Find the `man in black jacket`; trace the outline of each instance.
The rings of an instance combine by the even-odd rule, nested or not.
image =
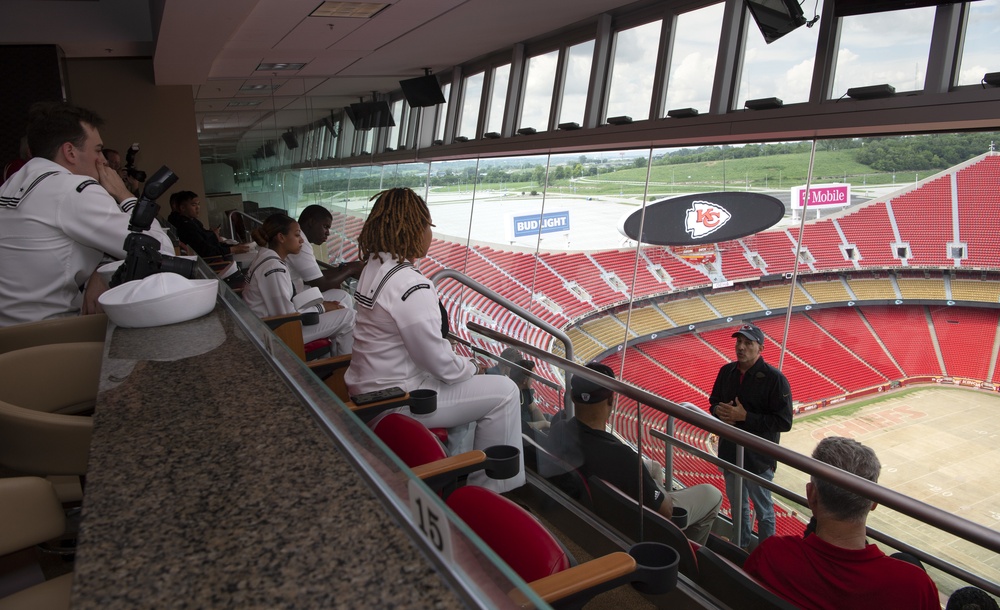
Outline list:
[[[792,422],[792,398],[788,380],[780,371],[765,362],[761,355],[764,348],[764,333],[753,324],[745,324],[732,335],[736,340],[736,361],[720,368],[709,399],[711,413],[724,422],[775,443],[779,443],[780,433],[790,430]],[[749,480],[744,480],[741,503],[735,500],[737,475],[727,472],[725,476],[727,495],[735,512],[737,506],[742,506],[742,521],[738,544],[745,549],[749,547],[752,528],[749,500],[753,499],[758,527],[758,541],[762,540],[775,533],[775,518],[772,498],[769,490]],[[777,464],[775,459],[746,449],[743,468],[765,479],[772,481]],[[731,463],[736,462],[736,443],[723,438],[719,442],[719,457]]]

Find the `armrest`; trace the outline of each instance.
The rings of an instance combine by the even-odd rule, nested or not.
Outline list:
[[[475,471],[481,470],[485,467],[487,456],[483,451],[474,450],[468,452],[438,460],[424,465],[411,468],[413,473],[433,489],[442,488],[448,484]]]
[[[343,354],[345,355],[334,356],[312,360],[306,362],[308,368],[314,372],[319,378],[324,379],[336,370],[345,369],[351,365],[351,354]]]
[[[344,401],[346,406],[365,423],[370,421],[383,412],[387,410],[408,405],[410,401],[409,393],[399,398],[395,398],[367,404],[360,406],[356,405],[350,400]]]
[[[628,581],[626,577],[635,571],[637,565],[635,559],[625,552],[614,552],[541,579],[528,583],[533,591],[546,602],[550,604],[586,592],[591,596],[618,586]],[[530,602],[524,598],[520,591],[514,590],[509,594],[516,604],[522,607],[530,607]]]

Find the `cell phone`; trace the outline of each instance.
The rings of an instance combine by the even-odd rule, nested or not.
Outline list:
[[[400,387],[391,387],[383,389],[351,396],[351,400],[354,404],[359,406],[405,396],[407,394]]]

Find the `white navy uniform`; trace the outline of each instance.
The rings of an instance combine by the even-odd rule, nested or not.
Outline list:
[[[323,273],[313,253],[311,246],[305,245],[298,254],[289,254],[286,258],[286,263],[292,279],[294,290],[298,293],[304,291],[306,287],[305,282],[313,281],[322,277]],[[326,290],[322,293],[325,301],[337,301],[346,308],[355,309],[354,299],[350,293],[338,288]]]
[[[292,282],[285,263],[274,250],[261,246],[248,269],[247,278],[248,282],[242,294],[244,300],[250,309],[258,316],[265,317],[299,313],[292,301],[294,294]],[[345,308],[324,313],[321,304],[315,308],[320,313],[318,325],[303,325],[303,338],[306,343],[328,337],[334,342],[334,355],[348,354],[352,351],[355,314],[353,310]]]
[[[479,449],[502,444],[522,449],[520,415],[520,393],[513,381],[504,376],[476,375],[476,366],[468,359],[458,356],[441,333],[441,317],[437,292],[433,283],[408,263],[398,263],[385,252],[369,260],[361,274],[355,296],[358,314],[355,330],[355,350],[344,381],[352,395],[397,386],[408,392],[419,388],[435,390],[437,394],[437,411],[426,415],[412,415],[406,407],[396,410],[409,414],[429,427],[453,427],[476,421],[473,449]],[[469,476],[469,483],[505,492],[524,484],[523,457],[519,473],[515,478],[499,481],[488,479],[482,471]]]
[[[129,233],[128,225],[135,198],[126,199],[119,205],[94,178],[75,174],[58,164],[43,158],[34,158],[0,187],[0,326],[79,314],[82,303],[82,288],[106,254],[119,259],[125,258],[123,244]],[[160,226],[155,224],[145,233],[159,241],[161,252],[172,256],[174,251],[172,243]]]

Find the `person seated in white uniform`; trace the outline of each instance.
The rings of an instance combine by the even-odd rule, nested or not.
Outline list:
[[[426,202],[410,189],[397,188],[380,192],[358,238],[360,257],[366,263],[356,290],[357,317],[354,354],[344,379],[351,395],[397,386],[406,391],[429,389],[437,392],[437,410],[429,415],[412,415],[428,427],[454,427],[475,421],[473,448],[481,450],[494,445],[511,445],[521,450],[520,393],[514,382],[505,376],[488,376],[473,362],[456,354],[442,334],[442,314],[435,285],[414,267],[413,263],[426,255],[432,241],[431,218]],[[515,478],[500,481],[488,479],[483,472],[470,475],[468,482],[502,492],[522,486],[525,480],[522,460],[519,474]],[[397,409],[409,414],[408,408]]]
[[[354,308],[354,299],[349,292],[340,287],[350,277],[358,278],[365,264],[360,261],[346,262],[332,269],[321,269],[311,247],[305,247],[298,253],[289,255],[286,261],[296,292],[302,292],[306,286],[319,288],[323,292],[324,300],[340,302],[345,307]],[[332,214],[325,208],[319,205],[309,205],[301,212],[298,220],[301,231],[311,245],[323,245],[329,236],[333,220]]]
[[[299,313],[292,301],[294,294],[292,282],[286,267],[286,259],[290,254],[300,252],[304,242],[298,223],[284,214],[273,214],[266,219],[261,227],[254,231],[254,237],[260,247],[247,272],[247,284],[243,292],[243,297],[249,308],[258,316],[265,317]],[[335,301],[325,301],[309,310],[320,313],[318,324],[303,325],[303,338],[306,343],[328,337],[332,340],[334,356],[352,352],[355,312]]]
[[[101,151],[103,146],[99,130],[103,120],[90,111],[59,102],[43,102],[33,105],[29,113],[28,141],[34,157],[0,187],[0,327],[52,318],[101,312],[97,298],[109,287],[96,271],[106,254],[121,259],[126,256],[122,245],[129,234],[130,213],[137,202],[117,173],[109,167]],[[155,223],[146,233],[159,241],[162,254],[174,255],[173,245],[159,225]]]

